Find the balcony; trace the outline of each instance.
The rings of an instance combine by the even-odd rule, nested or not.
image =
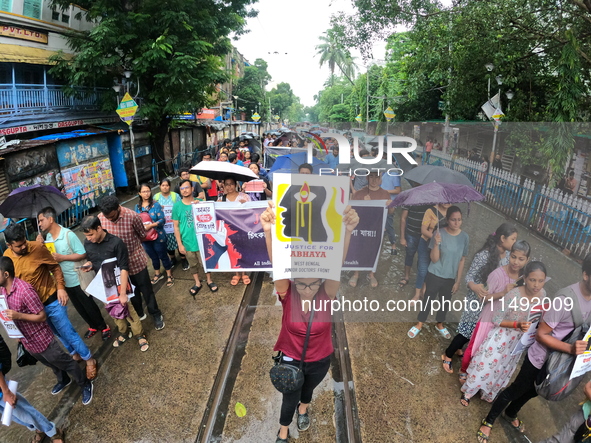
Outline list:
[[[109,92],[108,88],[74,88],[76,92],[74,96],[67,96],[59,85],[43,85],[21,84],[10,83],[12,84],[0,84],[0,116],[5,117],[30,115],[42,113],[54,113],[68,111],[99,111],[100,96]]]

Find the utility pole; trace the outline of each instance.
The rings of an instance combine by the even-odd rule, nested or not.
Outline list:
[[[367,134],[369,130],[369,66],[368,69],[366,73],[366,122],[365,133]]]

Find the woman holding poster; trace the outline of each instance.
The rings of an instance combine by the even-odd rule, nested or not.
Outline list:
[[[171,182],[168,178],[163,178],[160,183],[160,192],[154,196],[154,201],[158,202],[162,207],[165,215],[165,221],[164,230],[166,234],[166,243],[167,251],[173,267],[176,265],[176,250],[179,248],[174,234],[174,228],[172,220],[172,209],[175,203],[181,199],[180,195],[171,191],[172,187]],[[181,255],[181,260],[187,261],[185,257]]]
[[[218,200],[218,202],[234,202],[245,203],[251,201],[250,195],[242,192],[238,192],[236,180],[233,178],[227,177],[223,182],[224,193]],[[236,273],[232,278],[230,284],[236,286],[242,278],[242,282],[246,285],[250,284],[251,281],[248,275],[244,272],[240,273]]]
[[[311,278],[275,279],[275,289],[283,308],[281,331],[274,350],[279,352],[278,358],[282,364],[300,367],[300,361],[304,352],[304,345],[308,323],[312,317],[309,338],[302,367],[304,382],[300,389],[283,395],[280,416],[280,429],[277,435],[276,443],[288,443],[289,427],[297,407],[297,426],[300,431],[306,431],[310,425],[308,410],[314,390],[326,376],[330,365],[330,357],[333,352],[332,336],[331,311],[322,307],[335,298],[339,289],[340,281]],[[275,205],[269,201],[269,206],[261,216],[261,221],[265,235],[269,259],[273,260],[271,232],[276,219]],[[342,220],[345,228],[343,258],[346,257],[352,232],[360,220],[355,210],[348,206],[343,213]]]
[[[174,279],[172,276],[172,264],[167,252],[167,242],[166,235],[164,231],[165,219],[164,213],[160,204],[153,200],[150,186],[147,184],[140,185],[139,202],[135,207],[135,211],[138,213],[146,212],[150,217],[153,223],[143,223],[146,231],[153,229],[157,232],[158,236],[154,241],[145,241],[141,244],[152,261],[154,272],[154,276],[150,283],[155,284],[164,278],[160,271],[161,267],[160,261],[165,269],[167,276],[167,281],[166,286],[171,287],[174,283]]]
[[[461,400],[462,406],[468,406],[471,398],[481,390],[481,398],[489,403],[495,400],[497,394],[509,383],[522,353],[512,353],[520,341],[523,334],[528,331],[531,325],[531,318],[530,313],[546,295],[543,288],[546,280],[546,269],[543,263],[536,261],[532,261],[525,266],[523,276],[525,284],[512,290],[501,300],[494,302],[492,322],[494,326],[480,346],[473,357],[467,371],[469,376],[461,389],[463,393]]]

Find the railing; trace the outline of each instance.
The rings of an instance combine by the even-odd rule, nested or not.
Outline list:
[[[583,258],[591,252],[591,203],[585,199],[537,184],[529,179],[522,180],[520,176],[492,167],[489,174],[481,164],[464,159],[455,159],[448,154],[432,150],[430,156],[423,152],[423,164],[443,166],[462,173],[466,176],[478,191],[485,195],[485,201],[488,205],[527,226],[557,245],[568,250],[577,258]]]
[[[57,216],[57,223],[65,227],[70,228],[77,226],[85,216],[89,215],[90,211],[94,206],[93,200],[90,198],[95,192],[91,192],[83,194],[80,191],[75,198],[70,200],[72,202],[72,206],[62,213]],[[0,233],[3,233],[7,226],[14,223],[23,223],[25,227],[25,230],[29,239],[34,239],[37,235],[38,228],[34,219],[28,218],[27,218],[16,221],[17,222],[10,221],[7,225],[0,229]],[[2,239],[0,242],[0,252],[3,253],[6,248],[4,239],[2,234]]]
[[[74,88],[75,92],[73,96],[66,95],[62,89],[62,86],[54,85],[7,84],[0,84],[0,114],[29,114],[35,112],[50,112],[71,109],[94,110],[99,109],[99,96],[109,90],[105,88]]]
[[[177,175],[180,168],[186,163],[190,163],[192,166],[196,164],[202,151],[195,149],[193,152],[184,154],[178,153],[173,159],[163,160],[157,163],[155,159],[152,160],[152,179],[153,183],[159,183],[162,178],[160,175],[159,165],[165,164],[166,165],[172,167],[172,172]],[[166,170],[171,170],[167,167],[165,167]]]

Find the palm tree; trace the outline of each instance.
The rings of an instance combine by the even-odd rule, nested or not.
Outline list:
[[[322,43],[316,46],[317,53],[320,57],[319,65],[322,66],[327,63],[331,73],[331,78],[330,82],[332,85],[335,69],[337,66],[344,76],[353,84],[351,77],[353,77],[357,68],[354,62],[355,58],[351,56],[350,52],[339,42],[334,32],[329,31],[324,32],[324,34],[318,38]]]

